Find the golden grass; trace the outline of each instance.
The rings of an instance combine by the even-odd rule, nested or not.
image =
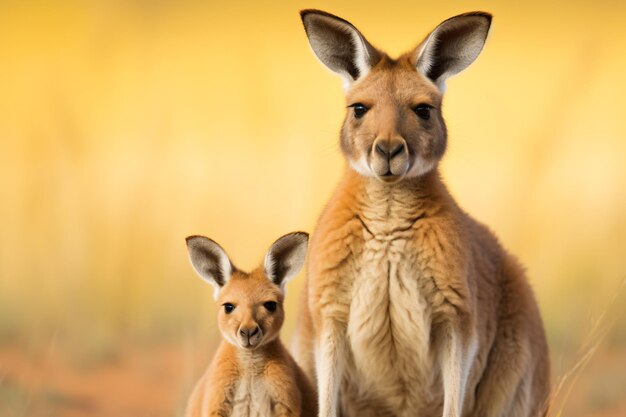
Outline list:
[[[616,324],[618,315],[615,314],[615,307],[620,297],[624,295],[623,291],[626,286],[626,278],[621,284],[610,303],[608,305],[592,323],[591,328],[579,348],[579,358],[573,366],[558,378],[558,382],[554,386],[549,401],[547,409],[546,416],[561,417],[576,384],[589,364],[605,342],[606,337]],[[608,315],[613,311],[613,315]]]

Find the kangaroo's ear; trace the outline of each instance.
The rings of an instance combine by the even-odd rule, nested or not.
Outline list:
[[[216,299],[220,290],[232,276],[233,267],[226,253],[222,247],[214,241],[204,236],[188,236],[186,240],[190,260],[193,267],[198,275],[214,287],[214,296]]]
[[[266,254],[264,262],[264,269],[267,276],[273,283],[284,289],[286,283],[297,275],[301,269],[304,263],[306,255],[308,243],[308,234],[303,232],[294,232],[283,236],[274,242]]]
[[[419,72],[431,80],[443,91],[445,87],[445,80],[449,77],[458,73],[465,69],[477,58],[485,43],[493,16],[484,12],[472,12],[459,15],[446,20],[436,27],[417,48],[414,54],[416,67]]]
[[[308,39],[313,50],[321,62],[331,70],[344,78],[346,87],[356,80],[366,75],[370,69],[378,63],[382,56],[363,36],[351,23],[331,14],[317,10],[302,10],[300,13]]]

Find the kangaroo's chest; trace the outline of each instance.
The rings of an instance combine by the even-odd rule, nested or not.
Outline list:
[[[231,417],[256,417],[275,416],[274,408],[272,399],[269,392],[267,384],[260,378],[248,377],[244,377],[235,386],[232,405]]]
[[[431,348],[431,311],[429,299],[429,287],[432,283],[420,260],[420,250],[411,236],[378,235],[365,240],[362,250],[356,254],[348,327],[348,335],[352,359],[347,367],[350,374],[350,380],[359,386],[359,391],[369,393],[383,400],[392,409],[422,408],[433,401],[430,391],[436,379]]]

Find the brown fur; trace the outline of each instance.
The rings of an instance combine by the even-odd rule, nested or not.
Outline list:
[[[188,402],[186,417],[215,416],[259,416],[294,416],[312,417],[317,415],[317,401],[315,389],[307,377],[290,355],[279,339],[279,332],[284,319],[283,290],[269,279],[263,266],[248,274],[233,268],[232,275],[220,289],[217,298],[217,303],[220,307],[218,318],[219,329],[224,337],[209,367],[196,386]],[[242,337],[240,331],[244,329],[256,329],[258,325],[260,338]],[[228,315],[223,306],[227,302],[237,307]],[[276,311],[270,311],[263,305],[268,302],[276,302]]]
[[[455,417],[535,417],[544,414],[549,388],[549,365],[545,336],[538,308],[522,267],[500,244],[490,231],[459,208],[440,178],[436,165],[445,151],[446,131],[441,113],[442,93],[436,84],[415,69],[419,47],[394,61],[379,50],[380,58],[366,75],[354,80],[346,93],[347,104],[363,103],[370,110],[359,119],[349,107],[341,132],[341,148],[348,162],[366,173],[348,168],[321,216],[310,242],[307,281],[301,304],[295,342],[296,359],[311,378],[318,377],[320,417],[340,415],[346,417],[390,416]],[[382,141],[386,144],[403,143],[404,150],[395,157],[381,157],[374,148]],[[422,120],[413,112],[416,105],[424,103],[432,107],[429,120]],[[425,172],[411,169],[421,163]]]

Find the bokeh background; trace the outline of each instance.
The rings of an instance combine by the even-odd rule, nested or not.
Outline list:
[[[297,13],[300,8],[319,7],[349,19],[376,45],[395,55],[416,45],[440,20],[470,10],[488,10],[495,15],[490,38],[480,58],[465,72],[449,81],[444,106],[451,144],[441,170],[453,194],[464,208],[493,228],[505,245],[525,263],[540,304],[550,341],[555,382],[568,375],[556,411],[565,416],[626,416],[626,298],[622,287],[626,274],[626,3],[622,1],[429,2],[387,1],[232,2],[163,0],[54,1],[5,0],[0,3],[0,416],[180,416],[186,397],[219,342],[211,289],[194,274],[187,260],[184,236],[204,233],[222,244],[240,268],[254,268],[274,238],[294,230],[310,230],[344,168],[336,141],[344,109],[341,81],[320,66],[310,50]],[[290,284],[284,340],[290,339],[302,276]]]

